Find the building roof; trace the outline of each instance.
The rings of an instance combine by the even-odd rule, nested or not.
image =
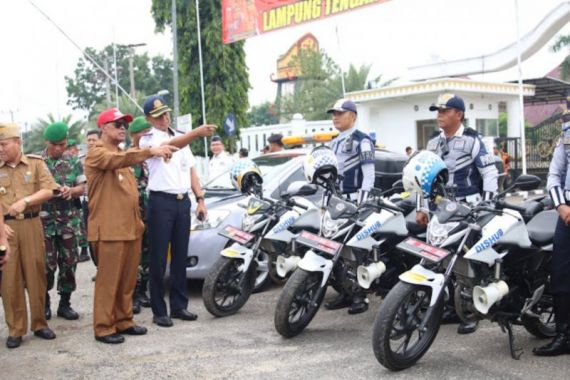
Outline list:
[[[470,79],[460,78],[440,78],[426,81],[395,85],[372,89],[347,93],[346,97],[354,101],[361,103],[377,100],[404,97],[402,96],[418,95],[447,92],[470,93],[481,93],[503,95],[518,95],[518,84],[476,81]],[[523,84],[523,90],[524,96],[527,97],[535,95],[535,86],[531,84]]]
[[[563,81],[563,80],[547,76],[533,79],[524,79],[522,83],[535,86],[535,95],[524,99],[524,104],[539,104],[560,103],[565,101],[567,94],[570,89],[570,82]]]

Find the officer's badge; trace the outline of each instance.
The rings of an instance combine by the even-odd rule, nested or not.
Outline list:
[[[29,171],[24,174],[24,181],[27,185],[30,181],[30,180],[32,173]]]
[[[5,195],[7,192],[5,187],[0,187],[0,195]]]

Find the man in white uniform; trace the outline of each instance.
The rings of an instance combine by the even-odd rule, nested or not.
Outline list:
[[[215,178],[224,173],[228,172],[234,163],[234,159],[226,152],[222,139],[217,135],[212,137],[211,141],[210,148],[213,154],[209,162],[209,172],[208,176],[209,180]]]

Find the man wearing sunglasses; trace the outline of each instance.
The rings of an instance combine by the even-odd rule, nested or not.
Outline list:
[[[490,200],[498,189],[498,173],[493,156],[487,150],[477,130],[463,126],[463,122],[465,118],[465,105],[462,98],[454,94],[445,93],[439,96],[436,103],[429,107],[430,111],[437,111],[437,122],[441,131],[437,133],[428,141],[426,149],[438,154],[443,160],[448,168],[449,174],[448,186],[456,185],[456,200],[476,204],[483,200]],[[476,331],[478,325],[476,321],[469,323],[461,323],[457,330],[459,334],[468,334]],[[428,224],[428,211],[417,211],[416,222],[422,224]]]
[[[188,321],[196,320],[197,316],[187,310],[188,304],[186,281],[186,264],[189,238],[191,205],[188,192],[191,188],[196,197],[197,206],[196,211],[197,218],[205,218],[207,212],[199,179],[194,167],[194,157],[190,149],[186,147],[193,139],[212,135],[217,127],[213,125],[204,125],[184,134],[170,127],[170,109],[161,96],[152,96],[146,99],[143,107],[146,119],[153,128],[139,139],[140,148],[158,147],[162,144],[171,144],[181,149],[168,160],[153,158],[147,160],[149,171],[147,221],[149,229],[150,259],[150,272],[149,283],[154,323],[162,327],[169,327],[173,325],[172,318]],[[170,317],[164,299],[165,290],[163,280],[165,272],[169,243],[171,252],[170,269],[171,286],[169,295]]]
[[[144,149],[134,148],[123,151],[118,146],[125,141],[128,125],[133,119],[131,115],[121,113],[116,107],[103,112],[98,116],[97,123],[102,133],[101,138],[88,152],[85,162],[85,173],[87,177],[89,202],[88,240],[92,243],[98,263],[98,268],[95,285],[94,306],[94,327],[95,339],[104,343],[115,344],[124,342],[123,334],[132,335],[143,335],[147,332],[146,328],[134,324],[132,303],[141,251],[141,242],[144,228],[139,209],[139,196],[135,179],[131,167],[152,157],[169,160],[178,148],[168,145]]]

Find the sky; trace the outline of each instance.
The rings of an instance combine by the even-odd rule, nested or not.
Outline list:
[[[315,36],[324,50],[345,69],[351,64],[371,64],[371,76],[383,75],[385,79],[399,77],[405,80],[408,67],[428,63],[472,57],[492,53],[516,41],[515,0],[392,0],[387,2],[327,19],[257,36],[246,41],[245,50],[252,88],[248,94],[251,106],[275,99],[276,87],[269,78],[276,70],[276,61],[297,39],[310,32]],[[0,120],[11,120],[28,125],[50,113],[59,118],[72,113],[75,119],[84,118],[86,114],[72,110],[67,104],[64,76],[71,76],[82,53],[67,39],[27,0],[10,1],[0,0],[5,3],[0,14],[0,28],[4,52],[0,65],[0,79],[3,89],[0,93]],[[148,51],[152,55],[173,56],[170,29],[158,35],[150,12],[151,0],[31,0],[42,10],[82,48],[89,46],[99,49],[114,41],[118,44],[146,43],[138,52]],[[521,37],[534,28],[545,15],[563,1],[557,0],[518,0]],[[550,49],[554,39],[532,57],[523,63],[523,78],[543,76],[562,61],[568,50],[554,54]],[[498,81],[516,80],[518,71],[514,68],[505,72],[480,75],[478,79]],[[559,34],[570,34],[570,26],[565,26]]]

